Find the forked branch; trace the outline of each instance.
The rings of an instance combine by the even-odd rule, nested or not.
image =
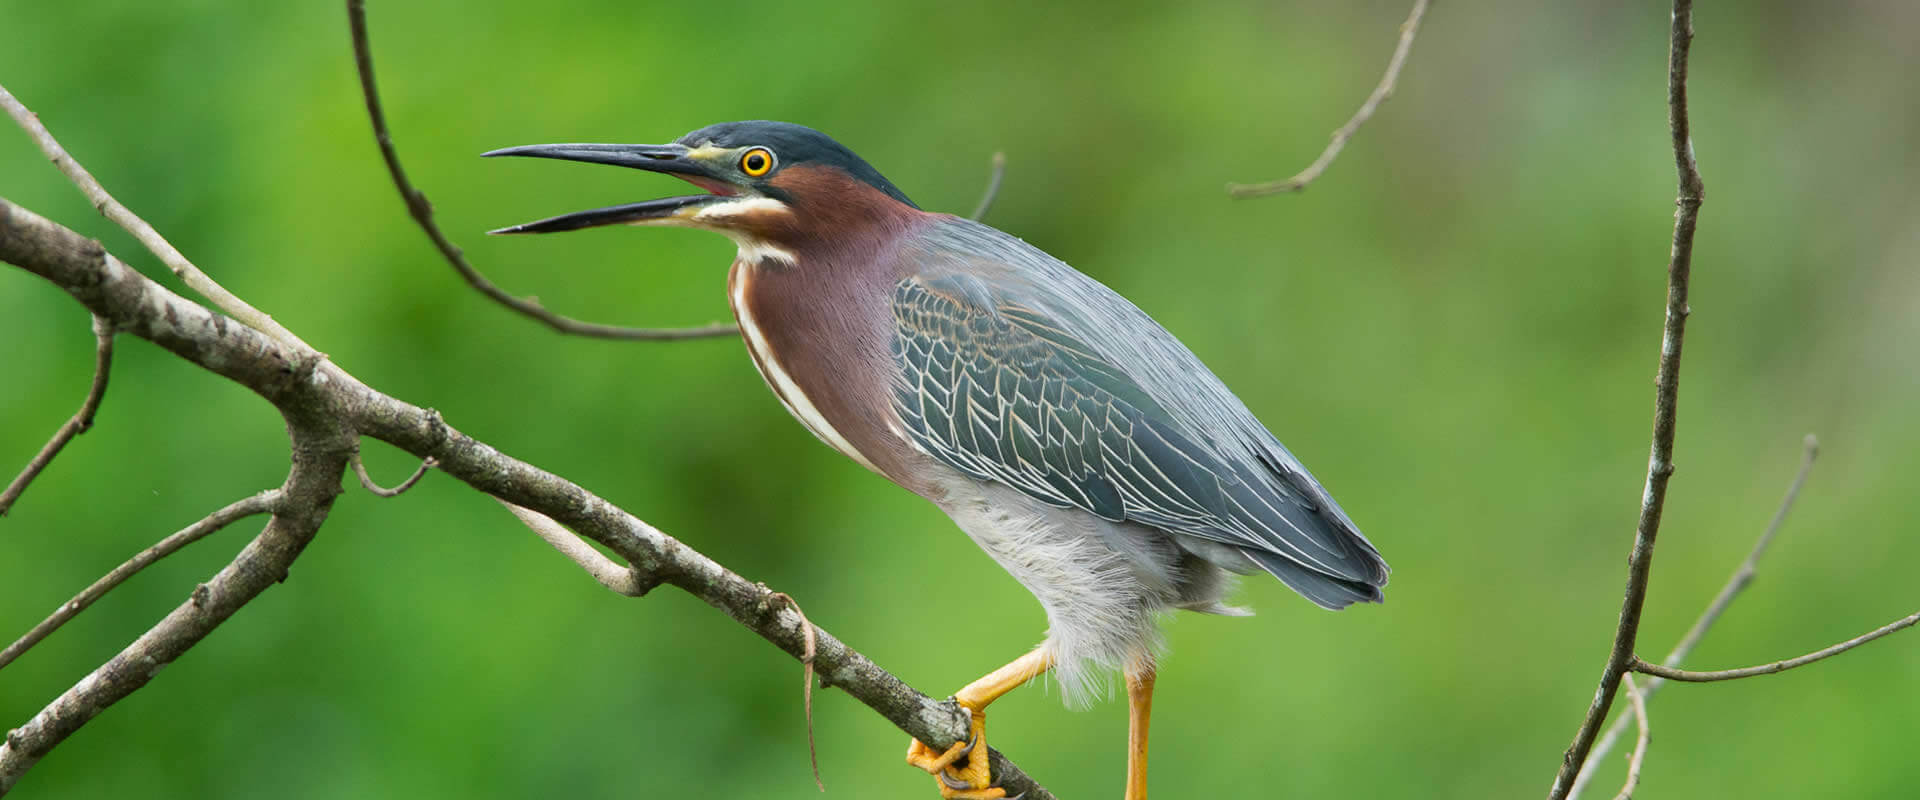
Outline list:
[[[1669,667],[1678,667],[1693,651],[1740,593],[1751,584],[1756,575],[1759,561],[1781,529],[1805,484],[1818,455],[1819,445],[1817,438],[1810,434],[1804,438],[1802,459],[1796,472],[1774,514],[1743,560],[1704,611],[1662,663]],[[1577,800],[1593,777],[1597,766],[1614,747],[1630,721],[1629,714],[1620,714],[1607,730],[1580,771],[1567,796],[1568,800]],[[1654,677],[1638,690],[1642,699],[1648,702],[1667,682],[1662,678]]]

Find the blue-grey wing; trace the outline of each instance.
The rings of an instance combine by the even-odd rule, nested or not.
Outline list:
[[[1336,608],[1358,601],[1378,600],[1387,575],[1384,563],[1316,487],[1312,495],[1289,485],[1287,471],[1251,455],[1237,463],[1219,456],[1219,445],[1190,430],[1123,369],[1104,358],[1086,340],[1098,335],[966,273],[905,278],[895,287],[893,352],[899,369],[893,402],[908,437],[923,452],[973,478],[1005,484],[1050,505],[1083,509],[1108,520],[1134,522],[1232,547],[1318,604]]]

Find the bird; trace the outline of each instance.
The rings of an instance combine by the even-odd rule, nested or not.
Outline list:
[[[1052,671],[1069,705],[1080,705],[1117,671],[1124,679],[1131,709],[1125,799],[1144,800],[1150,704],[1161,651],[1160,618],[1174,609],[1235,616],[1251,613],[1223,602],[1237,575],[1268,573],[1322,609],[1381,602],[1390,567],[1328,491],[1189,348],[1123,296],[1019,238],[971,219],[923,210],[868,162],[824,133],[795,123],[755,120],[708,125],[663,145],[578,143],[510,147],[485,153],[620,166],[682,178],[704,192],[582,211],[490,231],[497,234],[539,234],[613,225],[695,228],[725,235],[738,246],[728,276],[728,299],[750,357],[781,404],[814,436],[861,466],[932,502],[1041,603],[1049,626],[1039,646],[958,691],[952,698],[971,715],[968,739],[941,750],[911,740],[906,760],[929,773],[947,800],[1004,799],[985,758],[985,708],[1008,691]]]

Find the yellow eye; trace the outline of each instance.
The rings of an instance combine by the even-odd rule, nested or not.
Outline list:
[[[772,153],[764,148],[753,148],[743,155],[740,162],[740,168],[747,175],[753,177],[759,177],[768,173],[772,168],[774,161]]]

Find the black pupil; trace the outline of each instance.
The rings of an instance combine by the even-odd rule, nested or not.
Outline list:
[[[747,168],[751,171],[759,171],[765,167],[765,155],[756,152],[748,155]]]

